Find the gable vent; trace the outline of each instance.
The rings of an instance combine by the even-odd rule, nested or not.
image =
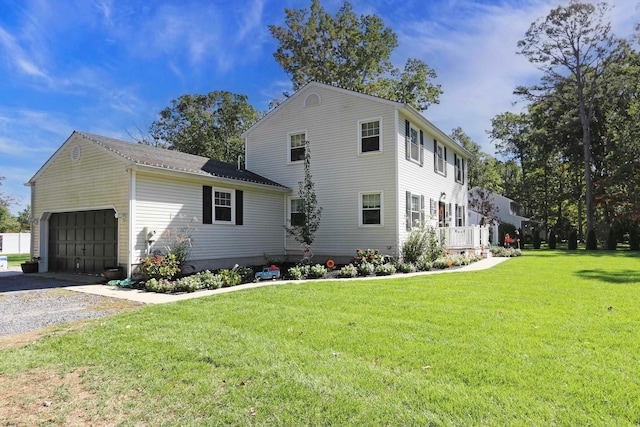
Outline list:
[[[304,106],[307,107],[318,105],[321,103],[320,97],[317,93],[314,93],[310,94],[306,97],[304,102]]]
[[[81,155],[81,147],[78,145],[76,145],[72,148],[71,153],[71,160],[73,161],[77,161],[80,159]]]

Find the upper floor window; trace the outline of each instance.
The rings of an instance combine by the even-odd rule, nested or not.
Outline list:
[[[442,144],[435,140],[434,141],[434,167],[436,172],[441,174],[446,175],[446,147]]]
[[[290,162],[295,162],[304,160],[305,152],[306,133],[304,132],[289,134],[289,140]]]
[[[411,125],[409,134],[410,140],[410,156],[412,160],[420,161],[420,152],[419,131]]]
[[[377,225],[383,225],[382,206],[382,193],[361,193],[360,198],[361,209],[360,225],[364,226]]]
[[[293,199],[290,199],[290,226],[300,226],[304,225],[304,220],[303,203],[304,203],[303,199],[297,198]]]
[[[461,157],[454,153],[455,178],[455,181],[459,183],[464,184],[464,159]]]
[[[380,139],[381,135],[381,131],[380,120],[373,120],[373,121],[360,122],[360,153],[370,152],[374,152],[381,151],[381,143]]]
[[[423,144],[424,136],[423,131],[418,129],[411,124],[408,120],[405,120],[405,138],[406,160],[413,160],[417,162],[422,166],[424,158],[423,148]]]

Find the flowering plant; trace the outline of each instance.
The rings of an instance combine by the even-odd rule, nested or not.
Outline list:
[[[354,258],[355,264],[358,265],[367,262],[376,265],[382,264],[383,258],[378,249],[367,249],[365,250],[359,249],[356,250],[356,255]]]

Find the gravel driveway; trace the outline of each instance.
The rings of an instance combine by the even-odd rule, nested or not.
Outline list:
[[[56,324],[84,319],[103,317],[140,306],[139,303],[67,290],[60,288],[89,283],[80,276],[73,281],[52,277],[45,277],[39,274],[35,275],[27,275],[14,271],[0,272],[0,337],[25,333]]]

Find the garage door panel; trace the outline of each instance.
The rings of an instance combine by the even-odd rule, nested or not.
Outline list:
[[[113,210],[94,211],[61,213],[52,214],[49,221],[49,269],[52,271],[90,273],[100,273],[108,266],[117,265],[117,221]]]

